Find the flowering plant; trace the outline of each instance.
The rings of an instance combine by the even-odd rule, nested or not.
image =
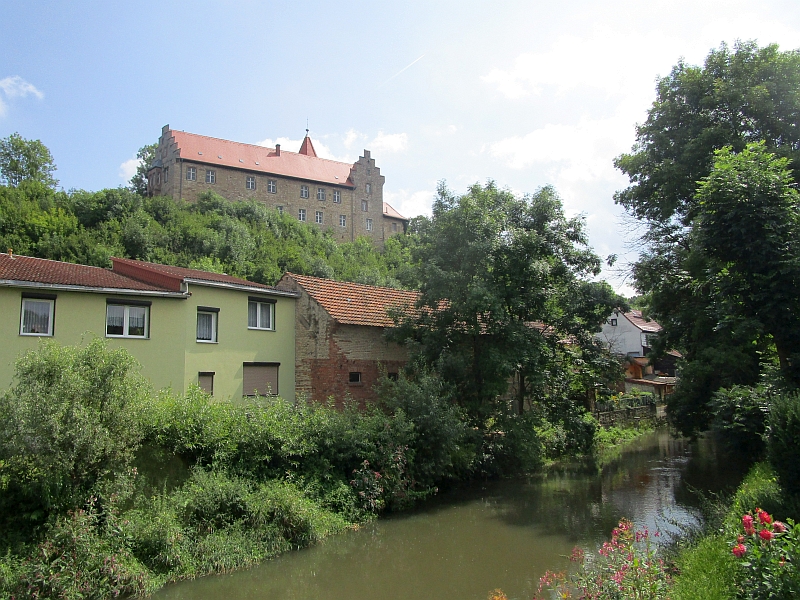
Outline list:
[[[772,516],[758,507],[754,512],[748,512],[742,516],[742,526],[744,534],[739,533],[730,551],[741,561],[744,577],[741,597],[752,599],[770,598],[775,599],[800,597],[800,571],[796,568],[800,557],[800,527],[789,518],[786,523],[774,520]]]

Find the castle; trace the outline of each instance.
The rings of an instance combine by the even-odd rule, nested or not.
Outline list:
[[[160,136],[155,158],[148,171],[148,196],[162,195],[194,202],[203,192],[212,191],[230,200],[256,200],[293,217],[331,231],[339,242],[353,241],[360,236],[368,237],[380,247],[389,236],[404,232],[409,221],[383,200],[384,178],[368,150],[353,164],[318,158],[311,139],[307,134],[298,152],[284,151],[278,144],[273,148],[241,143],[174,130],[165,125]]]

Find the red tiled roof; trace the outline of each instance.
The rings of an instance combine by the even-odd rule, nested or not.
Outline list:
[[[658,323],[652,320],[647,320],[642,316],[642,312],[638,310],[634,310],[629,312],[624,313],[625,317],[638,328],[645,332],[659,332],[663,329]]]
[[[383,204],[383,212],[384,216],[400,219],[406,221],[410,220],[403,216],[398,212],[389,204],[385,201]]]
[[[64,285],[97,288],[105,288],[125,290],[161,292],[174,291],[169,288],[139,281],[107,269],[44,259],[0,253],[0,280],[36,283],[50,285]]]
[[[307,134],[302,143],[299,153],[305,155],[313,157],[317,157],[316,153],[310,138]]]
[[[401,309],[413,307],[419,298],[419,292],[329,280],[315,277],[292,274],[287,272],[284,276],[294,280],[338,322],[343,324],[388,327],[394,326],[394,321],[386,312],[391,309]]]
[[[244,286],[254,288],[260,288],[266,291],[276,291],[274,287],[246,280],[225,274],[221,274],[192,269],[121,258],[112,258],[113,269],[130,277],[147,281],[158,281],[169,288],[171,279],[181,284],[185,279]]]
[[[319,158],[315,154],[309,155],[281,150],[280,155],[274,149],[261,146],[236,142],[173,130],[169,131],[174,138],[182,159],[233,168],[240,168],[272,174],[314,181],[334,185],[355,187],[350,178],[351,164]]]

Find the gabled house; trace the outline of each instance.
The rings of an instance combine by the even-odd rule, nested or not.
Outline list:
[[[313,401],[324,402],[332,397],[339,407],[348,396],[363,405],[377,398],[373,388],[383,372],[393,378],[408,361],[407,348],[386,340],[385,331],[395,325],[390,312],[406,310],[414,306],[419,297],[418,292],[344,282],[286,273],[278,283],[277,288],[299,293],[296,305],[296,360],[295,373],[297,393]]]
[[[24,351],[35,347],[40,339],[51,339],[63,345],[76,345],[89,336],[105,338],[110,346],[126,348],[142,365],[142,372],[157,389],[169,387],[182,394],[193,383],[219,398],[239,398],[244,395],[275,394],[294,399],[295,337],[294,330],[296,294],[227,275],[112,257],[113,268],[108,269],[0,253],[0,389],[6,389],[12,382],[15,359]]]

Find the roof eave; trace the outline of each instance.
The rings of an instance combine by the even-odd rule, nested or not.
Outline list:
[[[232,283],[210,281],[206,280],[190,278],[184,278],[184,282],[188,284],[227,289],[270,295],[285,297],[297,298],[301,297],[299,293],[275,289],[266,289],[258,287]]]
[[[184,292],[180,292],[149,290],[135,290],[123,288],[115,288],[92,286],[87,286],[64,284],[53,284],[16,280],[0,280],[0,287],[7,287],[26,288],[91,293],[144,296],[183,299],[188,298],[190,294]]]

